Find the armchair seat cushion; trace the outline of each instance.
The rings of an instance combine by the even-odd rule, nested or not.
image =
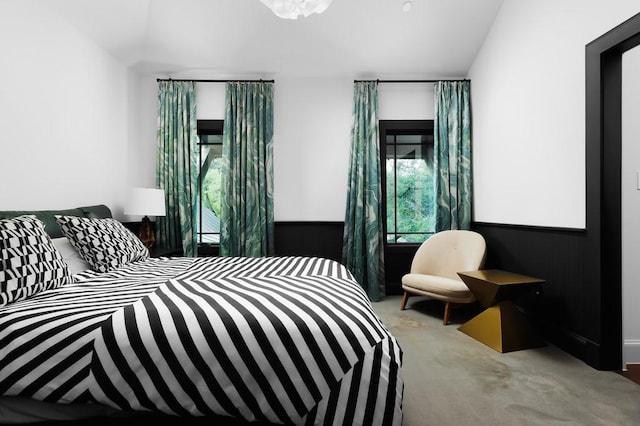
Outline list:
[[[410,273],[402,276],[402,285],[403,289],[410,292],[425,295],[440,300],[448,301],[456,303],[470,303],[475,301],[474,295],[468,288],[463,281],[439,276],[423,274]]]

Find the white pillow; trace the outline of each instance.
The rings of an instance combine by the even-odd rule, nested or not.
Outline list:
[[[52,239],[54,245],[62,255],[69,268],[70,273],[73,275],[92,269],[89,263],[84,260],[74,248],[66,237],[61,237]]]

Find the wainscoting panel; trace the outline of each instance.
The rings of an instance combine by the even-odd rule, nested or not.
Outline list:
[[[275,255],[280,256],[291,256],[295,255],[304,256],[316,256],[341,261],[342,255],[343,230],[344,226],[343,222],[280,222],[275,222],[274,239]]]
[[[418,244],[401,244],[385,247],[385,273],[386,291],[387,295],[398,295],[403,293],[401,279],[403,275],[409,273],[411,267],[411,263],[416,252],[420,245]]]
[[[487,243],[486,269],[500,269],[545,279],[541,294],[534,293],[523,296],[517,303],[546,340],[596,368],[601,368],[601,337],[599,320],[601,312],[599,289],[600,279],[589,272],[598,259],[592,259],[594,251],[588,249],[587,232],[582,230],[496,224],[475,222],[471,228],[483,235]],[[324,257],[341,262],[344,222],[275,222],[275,254],[279,256],[295,255]],[[418,246],[408,246],[386,251],[385,256],[387,294],[401,294],[400,280],[402,275],[408,272],[413,255]]]
[[[588,364],[597,368],[600,362],[600,333],[598,321],[601,309],[597,297],[599,282],[595,277],[587,277],[588,265],[599,260],[590,258],[590,252],[587,248],[587,232],[582,230],[480,223],[472,223],[472,229],[483,235],[487,243],[487,252],[486,269],[500,269],[546,279],[541,294],[529,294],[521,298],[517,303],[544,337],[553,344],[565,350]]]
[[[312,256],[320,256],[341,262],[342,258],[343,234],[344,222],[307,222],[298,221],[294,222],[275,222],[275,254],[279,256],[293,255]],[[385,249],[385,264],[386,294],[391,295],[402,294],[401,283],[401,276],[409,272],[412,259],[419,245],[406,244]]]

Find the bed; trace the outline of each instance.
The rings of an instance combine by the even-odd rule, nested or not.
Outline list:
[[[4,280],[0,314],[0,423],[9,423],[149,413],[190,418],[217,416],[267,424],[331,424],[398,425],[402,423],[402,350],[374,311],[364,292],[343,265],[328,259],[296,256],[257,258],[212,257],[198,258],[150,258],[147,250],[111,214],[106,206],[92,206],[64,211],[30,212],[0,212],[0,249],[4,257],[0,280]],[[50,270],[32,272],[26,290],[6,287],[11,281],[8,241],[18,227],[30,227],[23,245],[45,245],[47,250],[20,256],[20,263],[30,256],[54,265]]]

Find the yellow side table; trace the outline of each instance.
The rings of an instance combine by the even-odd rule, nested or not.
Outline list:
[[[546,281],[541,279],[500,270],[481,270],[479,271],[461,272],[457,273],[476,297],[485,310],[461,326],[459,330],[501,353],[541,346],[545,344],[514,304],[513,300]]]

